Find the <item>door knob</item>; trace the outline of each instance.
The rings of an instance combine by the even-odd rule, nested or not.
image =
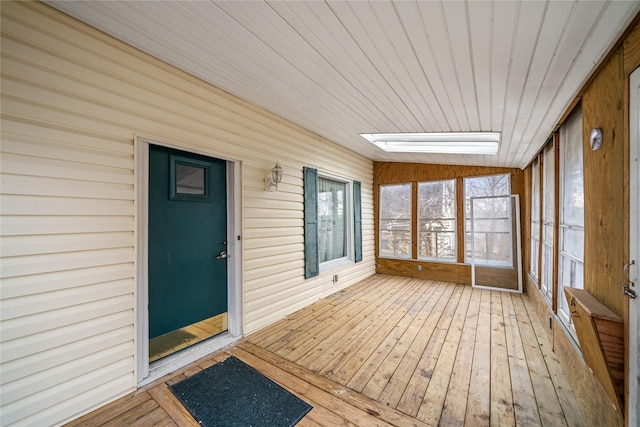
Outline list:
[[[228,255],[226,251],[222,251],[217,257],[217,259],[224,259],[228,258]]]

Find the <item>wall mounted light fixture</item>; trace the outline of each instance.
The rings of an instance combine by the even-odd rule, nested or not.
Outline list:
[[[598,150],[601,148],[603,140],[603,133],[601,128],[594,128],[591,133],[590,136],[590,141],[591,149],[594,151]]]
[[[283,168],[276,162],[275,166],[270,170],[271,176],[265,180],[265,190],[269,191],[273,191],[277,190],[278,184],[282,181],[283,173]]]

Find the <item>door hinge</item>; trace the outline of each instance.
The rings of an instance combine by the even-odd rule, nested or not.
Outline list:
[[[624,266],[624,279],[625,281],[622,286],[624,295],[628,296],[632,299],[636,299],[637,295],[636,291],[630,288],[635,286],[634,281],[630,280],[629,274],[629,270],[630,266],[635,265],[635,260],[632,260]]]
[[[630,297],[632,299],[636,299],[637,295],[635,290],[629,289],[629,285],[630,284],[626,283],[624,284],[623,285],[623,294]]]

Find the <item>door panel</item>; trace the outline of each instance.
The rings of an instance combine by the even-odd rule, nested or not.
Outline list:
[[[519,199],[517,195],[503,196],[475,197],[471,198],[471,230],[472,252],[472,286],[477,287],[522,292],[520,243],[519,222]]]
[[[225,257],[217,257],[226,250],[227,228],[226,161],[152,145],[149,152],[149,259],[149,338],[153,338],[226,312],[227,308],[227,263]]]

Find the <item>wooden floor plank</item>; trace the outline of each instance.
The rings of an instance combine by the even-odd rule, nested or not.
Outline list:
[[[308,352],[304,357],[299,359],[298,362],[312,370],[319,371],[324,368],[339,354],[344,351],[344,348],[355,339],[375,321],[378,313],[384,313],[386,307],[391,301],[396,299],[403,292],[403,288],[391,287],[377,298],[368,299],[361,302],[361,306],[355,319],[338,325],[332,334],[314,347],[312,352]]]
[[[359,348],[355,352],[352,356],[348,358],[328,376],[333,380],[342,384],[347,384],[354,376],[371,355],[381,344],[406,314],[410,310],[411,298],[420,294],[418,287],[412,287],[409,292],[405,294],[394,303],[390,309],[394,310],[392,316],[388,320],[377,329],[370,334],[369,339]]]
[[[153,397],[154,401],[158,404],[177,425],[182,426],[199,426],[198,422],[190,414],[178,400],[169,389],[166,383],[163,383],[149,390],[149,394]]]
[[[542,426],[586,425],[546,336],[526,296],[475,289],[467,286],[409,278],[375,275],[311,305],[221,351],[216,352],[80,419],[69,425],[161,425],[196,426],[196,422],[170,391],[169,386],[234,355],[311,404],[313,408],[298,425],[304,427],[333,426],[484,426],[493,425]]]
[[[144,419],[146,415],[158,408],[158,404],[153,400],[148,400],[132,409],[117,416],[102,424],[101,425],[108,427],[115,427],[127,425],[133,425],[140,424],[140,420]]]
[[[296,427],[321,427],[321,424],[318,423],[312,420],[311,418],[307,416],[301,420],[296,424]]]
[[[350,287],[348,293],[344,290],[331,295],[316,302],[305,308],[289,315],[283,319],[268,327],[251,335],[250,339],[255,343],[272,350],[279,348],[275,342],[281,340],[287,342],[287,335],[300,329],[300,327],[306,325],[313,320],[326,311],[346,300],[356,297],[368,287],[381,283],[385,283],[390,280],[389,276],[378,275],[374,275]]]
[[[535,394],[541,420],[543,425],[555,425],[562,426],[566,425],[566,420],[555,389],[551,380],[544,357],[542,353],[529,316],[522,300],[514,299],[513,304],[517,318],[520,332],[524,345],[524,349],[527,360],[527,364]]]
[[[392,342],[392,348],[382,362],[379,368],[375,370],[362,392],[373,399],[380,400],[380,395],[389,385],[394,374],[403,360],[404,357],[409,351],[433,310],[438,300],[437,295],[442,293],[441,289],[433,285],[423,293],[424,303],[406,329],[396,342]],[[396,380],[395,384],[404,391],[406,384],[398,384]],[[402,370],[408,370],[409,366],[402,364]]]
[[[91,427],[104,425],[111,420],[121,415],[133,410],[146,402],[152,401],[152,397],[145,391],[132,393],[127,399],[120,399],[102,407],[82,417],[67,424],[67,426],[73,427],[80,426],[87,426]]]
[[[465,292],[469,292],[469,301],[466,315],[457,350],[451,378],[439,424],[441,427],[449,426],[454,427],[464,425],[472,366],[480,300],[479,296],[480,292],[476,289],[466,288]]]
[[[386,422],[395,425],[411,427],[424,427],[427,425],[406,415],[384,404],[376,401],[358,393],[355,393],[344,386],[330,380],[325,377],[267,351],[249,342],[238,343],[238,347],[287,372],[301,379],[303,379],[310,384],[333,395],[359,409],[370,414],[373,414]]]
[[[488,426],[490,419],[490,412],[491,354],[490,350],[491,330],[491,306],[490,291],[485,290],[481,290],[476,333],[470,382],[465,419],[465,425],[476,426]]]
[[[490,425],[495,426],[515,425],[513,398],[511,387],[511,381],[506,344],[505,325],[501,301],[501,293],[498,291],[491,291],[491,351],[490,355],[491,363],[491,390]]]
[[[137,419],[132,423],[130,425],[149,426],[176,427],[180,425],[176,423],[172,419],[167,416],[167,413],[157,406],[153,411],[147,413],[143,416]],[[129,425],[130,424],[115,424],[115,426]]]
[[[321,368],[316,371],[341,383],[346,383],[339,378],[351,378],[352,374],[339,377],[336,373],[350,371],[344,366],[356,355],[360,355],[364,354],[364,346],[368,343],[377,335],[381,335],[384,325],[391,325],[395,321],[392,319],[401,317],[399,309],[401,302],[414,292],[413,288],[408,286],[404,287],[400,287],[400,292],[397,292],[389,301],[388,305],[374,315],[371,322],[364,325],[360,330],[356,330],[357,335],[351,337],[347,340],[343,342],[343,347],[333,350],[336,354],[332,359]],[[316,370],[314,366],[310,366],[311,369]]]
[[[372,308],[375,308],[376,297],[376,293],[371,293],[360,298],[354,299],[336,309],[329,317],[318,323],[315,327],[309,328],[305,332],[300,334],[281,349],[275,352],[291,360],[297,360],[304,364],[315,359],[324,349],[324,342],[331,336],[335,334],[342,335],[364,320]],[[385,297],[385,291],[382,291],[381,299]]]
[[[535,394],[527,365],[526,357],[512,300],[512,294],[508,293],[501,293],[501,299],[505,329],[506,343],[510,374],[511,374],[511,386],[513,398],[516,424],[525,426],[532,425],[539,425],[541,421],[535,398]],[[521,298],[521,296],[515,294],[514,298]]]
[[[447,329],[447,334],[432,377],[427,389],[421,405],[417,414],[417,418],[426,422],[432,425],[438,425],[446,398],[462,330],[470,299],[471,292],[463,292],[465,286],[459,285],[452,296],[449,310],[456,310],[451,316],[452,320]]]
[[[442,295],[446,304],[436,324],[426,348],[414,370],[399,402],[397,408],[413,416],[417,416],[419,409],[423,402],[424,397],[435,371],[446,337],[453,314],[457,305],[457,301],[452,300],[451,296],[457,287],[448,286],[449,289]]]
[[[402,337],[405,332],[425,304],[427,303],[429,294],[422,291],[418,297],[408,309],[405,314],[375,350],[367,359],[346,385],[357,391],[362,391],[387,357],[393,348]]]
[[[359,309],[362,300],[353,295],[344,299],[340,305],[335,305],[321,314],[303,323],[304,327],[293,330],[290,334],[284,337],[277,342],[267,347],[271,351],[276,353],[291,360],[295,360],[307,353],[313,346],[331,333],[326,326],[334,324],[337,320],[354,313]],[[364,298],[371,298],[371,294]]]
[[[331,411],[340,417],[349,422],[359,426],[365,425],[375,427],[386,427],[391,425],[369,413],[361,410],[349,404],[327,392],[306,382],[295,376],[275,366],[240,348],[236,348],[231,352],[237,358],[253,367],[267,377],[311,404],[325,408],[331,408]]]
[[[558,360],[549,341],[541,323],[537,321],[537,315],[533,306],[530,302],[526,301],[525,309],[528,316],[526,320],[533,330],[538,343],[538,347],[543,355],[548,372],[552,381],[566,421],[569,426],[582,426],[586,425],[584,418],[579,408],[579,405],[563,373]]]
[[[396,368],[382,392],[376,400],[396,408],[409,383],[413,374],[417,370],[422,368],[419,364],[421,358],[433,334],[433,332],[447,304],[449,297],[449,293],[445,291],[446,284],[434,284],[434,292],[431,296],[429,306],[430,310],[426,319],[423,323],[418,334],[409,347],[399,363],[400,369]]]

